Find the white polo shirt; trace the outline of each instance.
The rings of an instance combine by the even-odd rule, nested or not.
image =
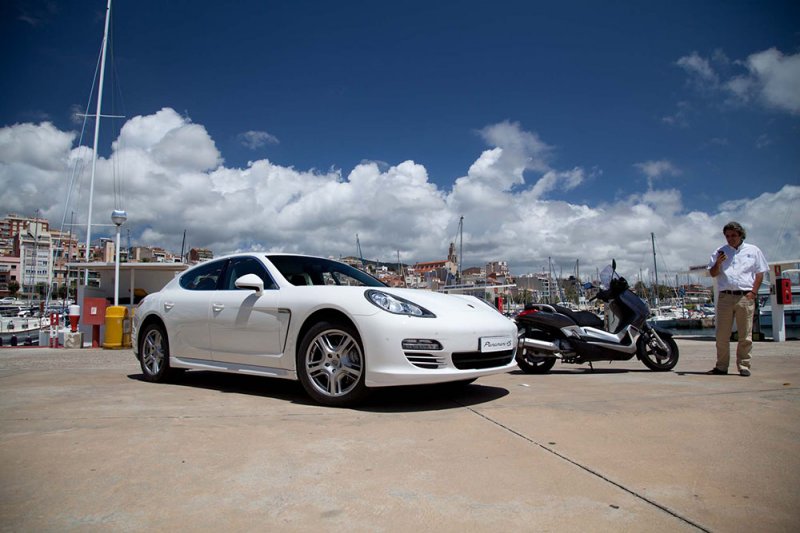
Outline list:
[[[767,272],[769,267],[761,250],[757,246],[742,242],[738,249],[726,244],[716,250],[711,257],[706,269],[711,269],[715,262],[718,251],[724,251],[726,258],[721,265],[720,272],[716,279],[718,290],[735,290],[752,291],[756,274]]]

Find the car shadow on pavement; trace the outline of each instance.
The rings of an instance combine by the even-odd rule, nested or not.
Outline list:
[[[468,385],[456,383],[375,388],[362,403],[353,409],[374,412],[408,412],[453,409],[490,402],[507,395],[509,391],[504,388],[473,383]],[[193,370],[180,373],[167,383],[152,384],[160,387],[171,386],[203,388],[229,394],[240,394],[267,397],[302,405],[319,405],[308,397],[300,383],[296,381],[265,377],[197,370]],[[127,375],[129,379],[145,382],[143,375],[140,373]]]
[[[509,372],[513,375],[528,376],[566,375],[571,376],[597,375],[606,374],[637,373],[651,373],[652,371],[645,368],[641,369],[619,368],[596,368],[592,369],[588,366],[584,367],[579,367],[563,368],[551,370],[545,374],[528,374],[520,370]]]
[[[314,405],[313,401],[307,396],[298,382],[276,378],[198,370],[180,372],[168,382],[155,384],[152,386],[172,386],[202,388],[230,394],[242,394],[275,398],[305,405]],[[143,374],[129,374],[130,379],[145,382]]]
[[[680,376],[706,376],[710,378],[719,377],[725,378],[726,377],[741,377],[738,371],[731,371],[727,374],[718,376],[716,375],[711,375],[706,371],[675,371],[674,373]]]
[[[431,385],[424,385],[389,387],[374,389],[369,397],[354,409],[371,412],[401,412],[430,411],[456,409],[488,403],[510,394],[507,389],[500,387],[485,385],[476,382],[471,384],[455,383],[447,383]]]

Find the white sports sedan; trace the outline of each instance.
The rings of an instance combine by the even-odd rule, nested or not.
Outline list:
[[[484,301],[470,296],[441,294],[422,290],[389,288],[376,279],[346,264],[318,257],[284,254],[243,253],[215,259],[195,266],[169,282],[162,290],[144,297],[133,318],[133,348],[146,380],[157,382],[167,380],[179,370],[196,369],[249,374],[299,380],[307,393],[319,403],[335,406],[352,405],[363,399],[371,387],[470,381],[482,376],[514,370],[518,328]]]

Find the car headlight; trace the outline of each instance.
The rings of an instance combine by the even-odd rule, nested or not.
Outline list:
[[[435,318],[434,314],[422,307],[402,298],[377,290],[369,290],[365,292],[365,296],[371,303],[384,310],[391,313],[418,317]]]

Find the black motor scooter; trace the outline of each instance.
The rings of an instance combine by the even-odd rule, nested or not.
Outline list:
[[[558,358],[564,363],[579,364],[596,362],[629,360],[636,356],[650,369],[656,371],[670,371],[678,363],[679,351],[671,333],[660,329],[656,330],[647,323],[650,312],[649,306],[630,290],[627,281],[616,273],[616,261],[601,272],[602,289],[595,298],[604,302],[606,323],[596,315],[588,311],[575,312],[560,306],[540,305],[536,308],[526,309],[515,318],[519,328],[518,349],[516,359],[519,367],[526,373],[543,374],[551,370]]]

